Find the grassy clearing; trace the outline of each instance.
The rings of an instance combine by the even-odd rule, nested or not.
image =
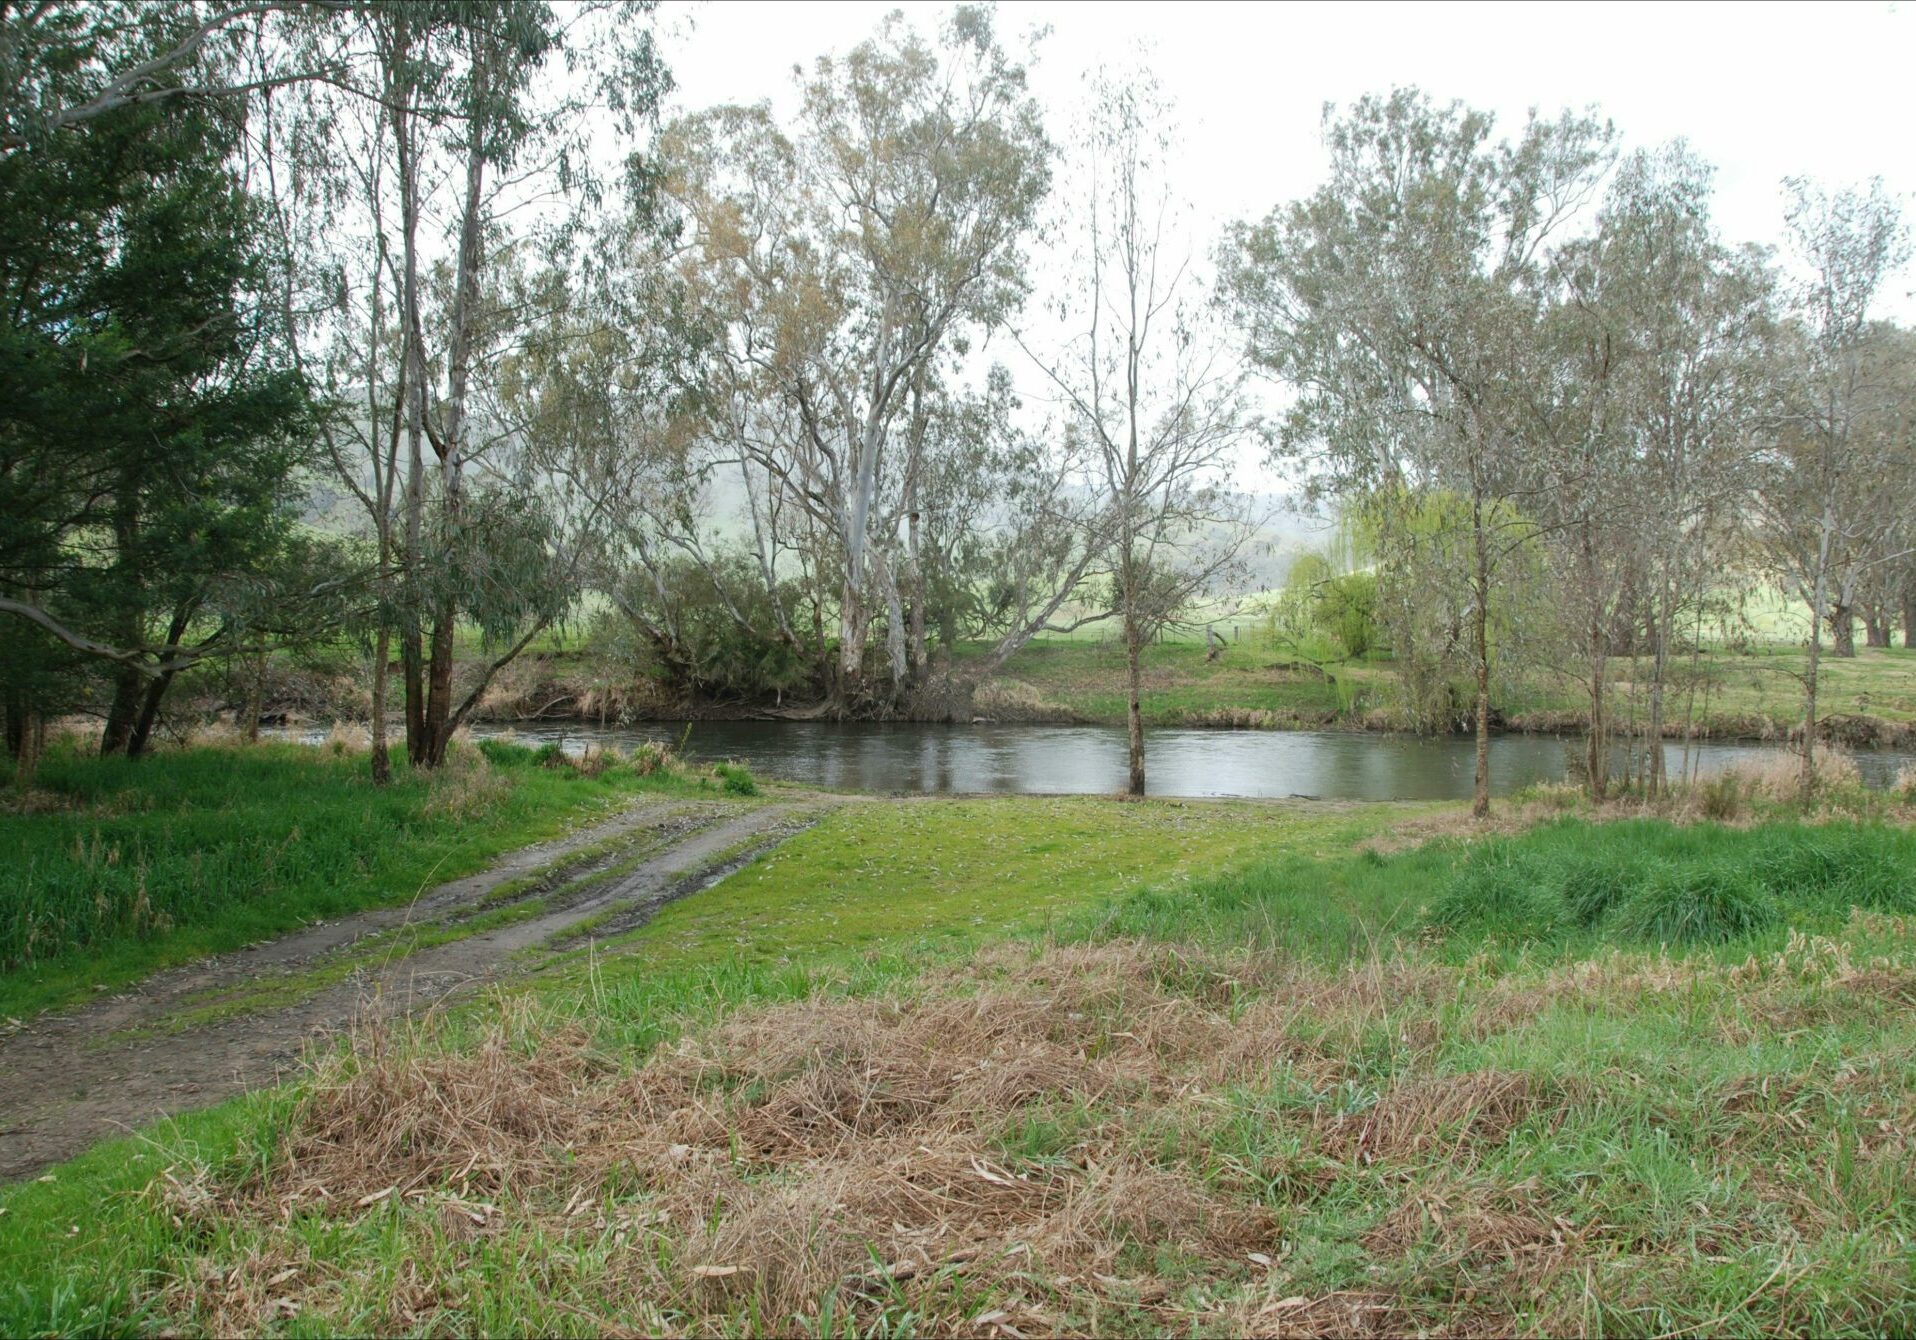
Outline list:
[[[1260,630],[1247,629],[1212,662],[1199,642],[1170,641],[1145,648],[1143,709],[1149,725],[1369,726],[1399,728],[1399,688],[1387,658],[1328,665],[1329,677],[1299,665]],[[1801,646],[1761,643],[1742,650],[1712,649],[1699,662],[1695,704],[1700,731],[1707,736],[1782,736],[1801,721],[1801,675],[1807,659]],[[1003,678],[1024,687],[1023,714],[1106,722],[1122,722],[1127,693],[1121,648],[1118,643],[1058,640],[1033,642],[1006,665]],[[1824,656],[1820,708],[1824,717],[1874,718],[1897,728],[1916,723],[1916,650],[1861,648],[1854,660]],[[1573,725],[1587,705],[1576,686],[1539,677],[1500,694],[1496,704],[1507,719],[1544,726]],[[1612,663],[1613,712],[1628,713],[1636,670],[1631,660]],[[1679,729],[1684,697],[1675,703]]]
[[[0,1327],[11,1331],[700,1333],[1875,1334],[1916,1326],[1907,1132],[1916,1128],[1916,949],[1911,832],[1888,825],[1593,823],[1575,817],[1473,844],[1443,839],[1388,855],[1354,847],[1405,811],[1058,802],[1023,831],[1010,800],[847,806],[779,852],[541,991],[330,1056],[300,1088],[226,1107],[145,1144],[105,1149],[0,1198]]]
[[[386,789],[370,785],[363,756],[285,745],[183,750],[136,761],[91,757],[68,747],[45,759],[30,802],[0,818],[0,1016],[21,1016],[137,979],[162,966],[234,948],[318,920],[413,896],[433,884],[480,870],[500,854],[608,814],[639,792],[662,790],[715,795],[723,783],[657,767],[643,775],[629,764],[592,771],[545,764],[532,750],[488,744],[481,750],[460,749],[441,772],[427,777],[401,769]]]

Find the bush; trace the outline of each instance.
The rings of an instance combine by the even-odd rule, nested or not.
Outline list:
[[[714,764],[713,771],[727,794],[743,796],[754,796],[759,794],[759,788],[751,772],[745,765],[732,762],[722,762]]]
[[[1667,867],[1656,872],[1620,904],[1614,915],[1614,928],[1622,934],[1652,943],[1718,943],[1770,927],[1779,919],[1777,904],[1744,864],[1735,862],[1718,862],[1701,865]]]
[[[1733,770],[1705,778],[1698,784],[1696,793],[1702,814],[1707,818],[1717,821],[1735,820],[1741,814],[1745,801],[1745,785],[1743,776]]]

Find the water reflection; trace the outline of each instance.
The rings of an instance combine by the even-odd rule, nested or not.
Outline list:
[[[745,721],[692,723],[687,749],[695,758],[738,758],[766,777],[835,789],[881,792],[1112,793],[1123,789],[1126,773],[1125,734],[1116,727]],[[1367,800],[1457,799],[1469,796],[1474,772],[1474,741],[1452,737],[1434,739],[1354,733],[1161,729],[1147,733],[1148,790],[1162,796],[1308,797]],[[1564,779],[1581,755],[1582,742],[1547,736],[1502,736],[1491,741],[1492,788],[1501,795],[1534,783]],[[572,749],[594,740],[627,748],[641,741],[676,742],[688,729],[685,722],[652,722],[621,729],[552,723],[518,727],[512,734],[529,741],[559,740]],[[1740,761],[1774,757],[1778,745],[1705,743],[1693,746],[1692,768],[1704,775]],[[1853,755],[1867,783],[1886,786],[1916,754],[1872,752]],[[1666,745],[1666,770],[1675,777],[1685,764],[1683,747]]]

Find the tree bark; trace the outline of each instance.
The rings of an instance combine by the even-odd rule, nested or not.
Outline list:
[[[1832,653],[1838,657],[1851,658],[1856,657],[1855,632],[1855,614],[1852,606],[1839,604],[1831,607],[1828,618],[1832,634]]]
[[[1820,665],[1821,631],[1819,621],[1813,608],[1805,680],[1805,697],[1800,788],[1800,798],[1805,807],[1813,801],[1815,788],[1815,758],[1814,753],[1817,731],[1818,678]]]
[[[391,763],[387,732],[387,721],[390,644],[390,633],[383,620],[375,635],[370,724],[372,752],[370,762],[371,777],[376,786],[384,786],[391,781]]]
[[[468,420],[467,407],[479,278],[483,265],[484,186],[488,125],[484,102],[489,95],[490,50],[475,48],[472,63],[474,113],[469,124],[465,187],[447,353],[447,404],[443,439],[438,445],[441,470],[441,502],[448,533],[462,525],[463,473]],[[432,631],[425,726],[427,767],[437,767],[443,762],[454,728],[453,680],[457,610],[449,592],[438,602]]]
[[[150,740],[162,700],[178,672],[174,669],[168,669],[149,681],[146,686],[137,717],[126,743],[126,755],[132,759],[142,756]],[[169,624],[166,648],[167,660],[171,660],[180,647],[191,619],[193,603],[185,602],[175,608]]]
[[[122,663],[113,675],[113,693],[101,739],[101,756],[125,753],[136,722],[145,678],[134,664]],[[123,476],[119,483],[123,494],[116,503],[113,527],[117,566],[131,567],[136,561],[139,524],[135,493],[138,481]],[[115,635],[120,644],[130,650],[142,646],[147,636],[138,603],[127,593],[120,594],[124,604],[115,617]]]
[[[1865,645],[1872,648],[1888,648],[1891,644],[1891,625],[1887,611],[1881,607],[1870,607],[1864,611]]]
[[[1141,711],[1141,652],[1142,636],[1131,601],[1127,601],[1124,624],[1127,676],[1127,722],[1128,768],[1127,794],[1137,797],[1145,796],[1146,784],[1144,742]]]
[[[1472,624],[1476,682],[1476,749],[1472,807],[1472,817],[1485,818],[1490,814],[1490,782],[1489,759],[1490,731],[1490,664],[1488,643],[1489,553],[1483,506],[1484,498],[1481,484],[1473,487],[1474,573],[1474,608]]]

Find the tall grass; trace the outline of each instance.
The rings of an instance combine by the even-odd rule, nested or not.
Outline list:
[[[399,766],[389,787],[371,785],[363,756],[293,745],[170,751],[137,761],[92,757],[72,747],[55,751],[42,763],[33,809],[0,817],[0,1014],[45,1007],[90,985],[123,981],[158,963],[231,948],[304,924],[413,894],[432,883],[471,872],[504,850],[551,835],[575,812],[613,805],[627,792],[683,780],[666,772],[643,778],[628,767],[589,777],[570,767],[544,768],[530,750],[503,745],[460,751],[437,775],[415,774]]]
[[[1069,919],[1060,930],[1066,938],[1130,937],[1235,944],[1250,942],[1313,960],[1336,962],[1383,952],[1392,941],[1431,936],[1466,954],[1487,943],[1581,952],[1608,946],[1705,946],[1843,924],[1853,908],[1896,913],[1916,911],[1916,831],[1885,824],[1808,824],[1784,820],[1745,829],[1647,819],[1602,823],[1567,818],[1513,837],[1490,838],[1463,846],[1439,842],[1387,857],[1367,852],[1332,855],[1289,854],[1211,876],[1180,890],[1145,890]]]

